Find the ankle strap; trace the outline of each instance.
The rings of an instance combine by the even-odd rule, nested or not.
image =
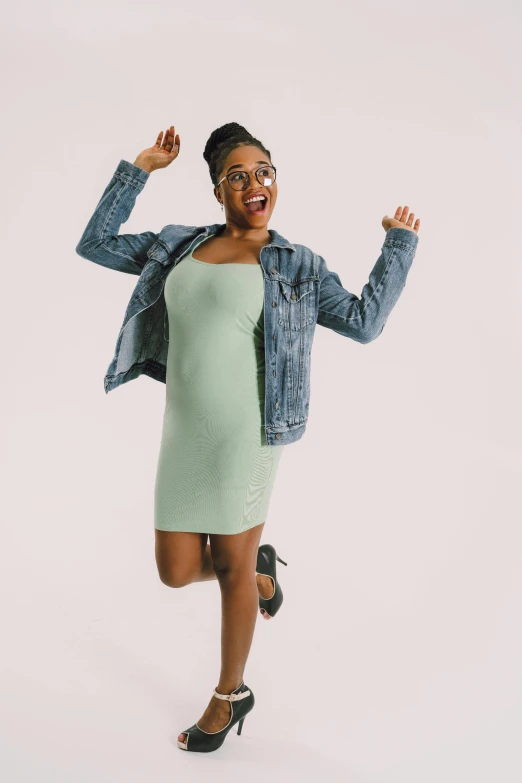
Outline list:
[[[221,699],[231,701],[236,701],[247,697],[251,694],[249,689],[239,693],[223,694],[218,693],[214,688],[213,695]]]

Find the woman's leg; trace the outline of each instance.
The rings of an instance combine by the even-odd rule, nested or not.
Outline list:
[[[194,582],[211,580],[217,578],[212,557],[210,543],[207,543],[208,534],[159,530],[155,528],[155,554],[158,571],[161,581],[169,587],[181,587]],[[257,574],[256,581],[259,595],[263,598],[269,599],[274,594],[274,585],[270,577]],[[259,541],[263,523],[251,529],[259,532],[257,539]],[[237,536],[219,536],[225,539],[244,536],[251,531],[246,532]],[[272,619],[261,609],[260,612],[265,619]],[[255,551],[257,560],[257,547]]]
[[[219,681],[215,687],[218,692],[228,694],[238,687],[243,678],[245,666],[250,649],[257,617],[259,594],[256,576],[256,565],[258,548],[264,522],[240,534],[232,535],[210,534],[211,557],[221,591],[222,618],[221,639],[221,669]],[[203,715],[197,722],[202,730],[210,732],[218,731],[227,724],[231,713],[230,702],[212,697]],[[185,734],[179,734],[179,740],[184,741]]]
[[[204,581],[216,578],[210,550],[210,546],[207,542],[208,534],[199,533],[155,530],[155,552],[156,562],[160,579],[166,585],[172,587],[181,587],[197,581]]]

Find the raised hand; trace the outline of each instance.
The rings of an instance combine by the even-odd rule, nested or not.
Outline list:
[[[166,167],[177,158],[180,150],[180,139],[179,134],[175,134],[175,129],[173,125],[163,135],[163,130],[159,133],[155,144],[139,153],[134,163],[137,166],[149,172],[149,173],[157,169]]]
[[[420,220],[418,217],[413,225],[414,214],[413,212],[408,216],[409,206],[401,207],[399,205],[393,218],[392,218],[387,215],[386,214],[382,220],[382,225],[385,231],[392,227],[404,228],[411,231],[418,233],[420,225]]]

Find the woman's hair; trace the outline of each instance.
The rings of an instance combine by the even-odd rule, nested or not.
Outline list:
[[[259,140],[253,136],[241,125],[232,121],[214,130],[207,141],[203,154],[204,159],[208,163],[210,176],[214,186],[217,186],[219,173],[221,172],[227,158],[231,151],[240,146],[249,145],[258,146],[267,156],[271,162],[271,157],[270,153]]]

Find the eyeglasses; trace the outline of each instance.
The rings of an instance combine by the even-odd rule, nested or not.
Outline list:
[[[216,187],[218,187],[226,178],[233,189],[238,191],[246,189],[250,183],[250,176],[248,172],[244,171],[234,171],[225,176],[218,182]],[[255,170],[255,176],[260,185],[265,187],[269,187],[276,181],[276,169],[272,166],[265,166]]]

